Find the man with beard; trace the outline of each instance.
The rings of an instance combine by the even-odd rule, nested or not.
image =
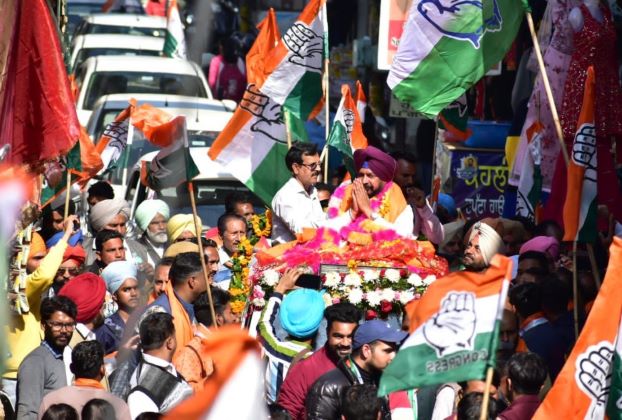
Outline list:
[[[312,143],[294,142],[288,151],[285,160],[286,165],[293,177],[277,192],[272,201],[272,208],[274,212],[272,236],[272,240],[278,243],[288,242],[296,239],[296,234],[301,233],[304,228],[318,228],[323,224],[326,218],[321,205],[315,185],[321,172],[321,163],[316,144]]]
[[[372,221],[381,228],[392,230],[404,237],[413,237],[414,215],[413,210],[406,200],[399,186],[393,180],[397,167],[396,161],[386,153],[372,146],[354,151],[354,162],[357,173],[357,178],[343,190],[337,190],[332,198],[341,197],[339,202],[334,200],[328,211],[329,220],[326,225],[335,230],[339,231],[344,227],[353,223]]]
[[[107,290],[111,295],[118,308],[116,312],[104,320],[104,324],[95,330],[96,339],[102,344],[106,355],[111,353],[117,350],[121,342],[126,324],[130,316],[139,305],[140,292],[138,286],[136,266],[126,261],[117,261],[108,265],[102,272],[102,276],[106,284]]]
[[[343,302],[327,307],[323,315],[327,321],[327,342],[322,348],[303,360],[292,365],[280,390],[277,404],[288,411],[293,419],[304,419],[306,416],[304,404],[308,391],[316,380],[325,373],[336,368],[338,363],[341,359],[350,355],[352,348],[352,340],[355,329],[361,316],[360,312],[353,304]]]
[[[475,223],[471,229],[468,242],[466,246],[462,260],[466,271],[481,272],[488,268],[490,262],[494,255],[502,252],[503,242],[501,237],[492,226],[482,221]]]
[[[69,344],[71,348],[75,347],[79,342],[96,339],[94,330],[102,324],[103,320],[102,309],[104,302],[106,290],[106,285],[103,279],[99,276],[92,273],[82,273],[71,280],[59,291],[59,296],[65,296],[71,299],[77,305],[77,314],[75,318],[76,324],[75,328],[76,332],[73,336]]]
[[[163,200],[151,199],[143,201],[136,209],[135,214],[135,220],[137,225],[144,233],[137,241],[144,246],[147,252],[148,261],[153,267],[157,266],[165,251],[168,240],[167,225],[170,215],[170,210],[168,206]]]
[[[421,233],[431,242],[435,244],[439,244],[444,240],[443,227],[439,219],[434,213],[432,208],[425,197],[425,193],[417,179],[416,159],[411,154],[404,152],[395,152],[390,155],[396,160],[397,168],[393,180],[401,189],[403,194],[414,213],[414,225],[413,236],[418,237]]]
[[[62,262],[57,272],[53,283],[46,293],[46,297],[54,297],[66,283],[81,273],[82,271],[86,256],[84,249],[79,245],[74,246],[67,246],[63,258]]]
[[[388,366],[395,356],[398,345],[408,336],[406,332],[395,330],[382,320],[371,320],[360,325],[355,331],[352,349],[352,354],[341,360],[336,368],[322,375],[312,386],[305,403],[308,420],[340,418],[340,404],[342,394],[347,387],[356,384],[371,384],[377,387],[383,370]],[[382,419],[390,419],[391,417],[386,397],[382,405]]]
[[[44,339],[39,346],[27,355],[20,365],[17,375],[17,419],[36,419],[39,406],[44,396],[50,392],[68,385],[71,377],[65,364],[64,357],[65,350],[71,339],[76,323],[77,308],[74,302],[66,297],[59,296],[44,299],[41,304],[41,324],[44,334]]]

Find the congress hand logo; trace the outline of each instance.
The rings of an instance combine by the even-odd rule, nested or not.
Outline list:
[[[446,355],[465,350],[472,350],[476,324],[475,301],[475,295],[470,292],[449,292],[443,300],[439,312],[424,324],[423,331],[424,337],[428,344],[435,349],[438,357],[442,357]]]
[[[614,349],[613,344],[606,341],[603,341],[595,345],[588,347],[585,352],[579,355],[575,363],[575,380],[578,386],[591,400],[590,406],[586,413],[585,419],[600,419],[604,418],[607,399],[609,394],[612,371],[612,361]]]
[[[298,21],[291,27],[287,31],[283,36],[283,41],[286,47],[295,54],[288,59],[291,63],[315,70],[321,71],[322,67],[323,37],[315,33],[312,29],[302,22]]]

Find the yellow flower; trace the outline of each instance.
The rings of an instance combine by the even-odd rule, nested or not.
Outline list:
[[[236,314],[241,314],[243,311],[246,305],[246,302],[244,301],[234,301],[230,303],[231,307],[231,311]]]
[[[347,264],[349,269],[352,271],[355,271],[357,267],[357,261],[355,260],[349,260]]]

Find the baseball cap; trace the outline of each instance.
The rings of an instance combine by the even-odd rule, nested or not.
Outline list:
[[[381,320],[376,319],[365,322],[358,327],[354,334],[353,349],[357,349],[363,345],[368,344],[374,341],[379,340],[386,342],[400,344],[408,335],[408,333],[392,328],[388,323]]]

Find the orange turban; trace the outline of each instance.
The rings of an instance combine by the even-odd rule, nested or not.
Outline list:
[[[30,243],[29,258],[31,258],[38,254],[42,253],[45,254],[47,250],[45,243],[42,237],[37,233],[33,232],[31,241]]]

